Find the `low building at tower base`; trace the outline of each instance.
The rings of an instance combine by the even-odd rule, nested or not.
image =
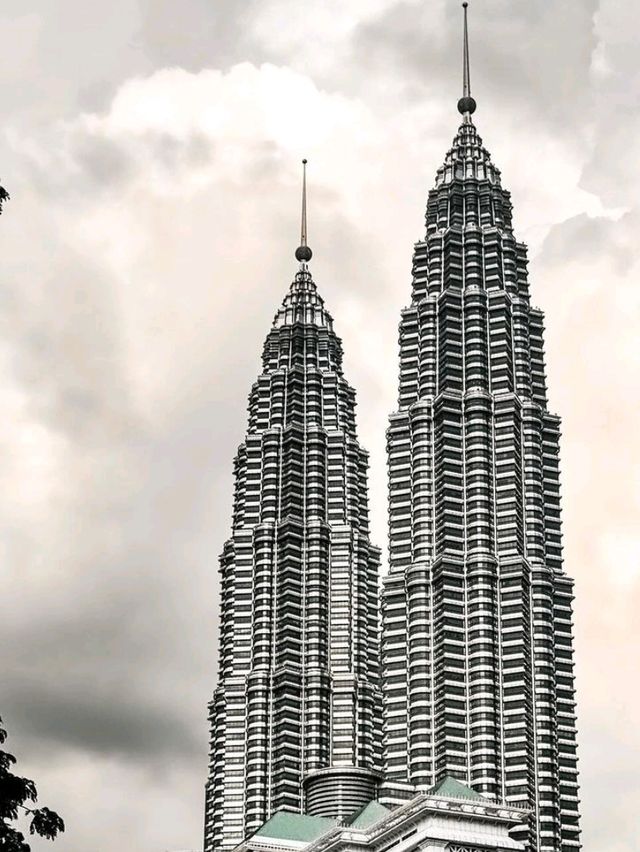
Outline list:
[[[528,821],[529,809],[493,801],[484,797],[453,778],[447,777],[428,792],[415,794],[405,802],[394,806],[373,800],[346,818],[340,818],[278,811],[253,834],[236,847],[236,852],[347,852],[455,852],[524,852],[524,845],[510,836],[512,830]],[[380,799],[389,801],[383,784]]]

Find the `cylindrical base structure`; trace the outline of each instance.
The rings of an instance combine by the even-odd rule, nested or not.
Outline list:
[[[349,766],[338,766],[313,772],[305,777],[303,784],[306,815],[326,817],[343,820],[376,798],[381,775],[368,769]]]

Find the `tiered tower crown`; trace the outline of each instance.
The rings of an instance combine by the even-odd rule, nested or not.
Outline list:
[[[289,291],[275,316],[273,325],[277,328],[285,326],[290,326],[300,323],[323,327],[333,331],[333,321],[331,316],[325,308],[324,301],[318,293],[316,285],[305,263],[301,263],[301,268],[296,274]]]
[[[488,181],[491,187],[501,188],[501,172],[492,162],[490,154],[484,146],[475,126],[472,122],[464,122],[459,128],[451,147],[447,153],[443,164],[437,171],[435,184],[436,188],[462,180]],[[480,224],[473,218],[471,209],[465,224]],[[443,219],[443,224],[449,221]],[[508,227],[511,223],[509,218]]]

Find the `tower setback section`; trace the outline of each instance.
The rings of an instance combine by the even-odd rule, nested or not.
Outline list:
[[[312,253],[306,245],[306,216],[302,244],[296,255],[301,264],[264,344],[261,374],[250,392],[248,431],[235,459],[235,490],[232,532],[221,557],[221,610],[219,679],[210,708],[211,756],[206,795],[205,850],[232,849],[280,809],[299,812],[304,809],[302,780],[307,775],[333,766],[373,771],[380,767],[380,698],[378,644],[378,585],[379,551],[370,543],[367,488],[368,457],[356,438],[355,393],[343,375],[341,343],[307,266]]]
[[[388,431],[390,569],[382,593],[385,774],[389,782],[423,791],[449,775],[489,798],[533,809],[529,827],[514,832],[530,852],[571,852],[579,847],[577,774],[572,641],[572,582],[562,567],[559,477],[559,419],[548,410],[543,347],[543,315],[530,304],[526,248],[513,237],[510,197],[471,119],[475,104],[467,88],[458,107],[464,118],[428,198],[425,238],[415,245],[411,304],[403,311],[400,326],[400,365],[398,410],[391,415]]]

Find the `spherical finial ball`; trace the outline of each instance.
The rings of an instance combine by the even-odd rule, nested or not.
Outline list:
[[[298,261],[303,262],[308,262],[312,257],[312,250],[307,246],[299,246],[295,252],[295,256]]]
[[[462,5],[462,7],[466,9],[468,6],[468,2],[463,2]]]
[[[306,160],[308,159],[303,159],[302,161],[303,165],[306,165],[308,161]]]
[[[457,105],[459,113],[463,115],[467,113],[472,114],[475,112],[477,106],[476,102],[474,98],[469,96],[470,97],[464,97],[459,100]]]

